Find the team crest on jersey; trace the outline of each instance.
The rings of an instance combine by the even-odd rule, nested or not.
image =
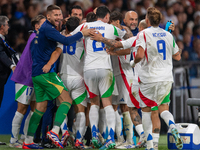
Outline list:
[[[36,38],[34,42],[36,44],[38,44],[38,42]]]

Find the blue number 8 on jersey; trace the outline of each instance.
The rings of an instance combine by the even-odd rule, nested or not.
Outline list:
[[[101,47],[97,48],[96,46],[96,42],[98,41],[93,40],[92,47],[93,45],[94,52],[99,51],[103,51],[105,46],[105,44],[101,42]],[[104,33],[102,35],[104,38]]]

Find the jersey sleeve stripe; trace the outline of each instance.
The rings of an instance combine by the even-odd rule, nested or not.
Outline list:
[[[145,54],[147,61],[148,63],[148,61],[147,48],[146,46],[145,50]],[[145,32],[143,32],[144,40],[146,45],[146,39]]]
[[[143,32],[144,38],[145,44],[146,42],[146,37],[145,32]]]
[[[135,60],[135,52],[133,52],[133,56]]]
[[[175,49],[175,41],[173,37],[173,46]]]
[[[114,28],[114,35],[119,36],[118,32],[115,26],[113,26]]]
[[[137,36],[134,42],[133,43],[132,47],[135,47],[136,46],[136,42],[139,38],[140,31],[137,35]]]
[[[80,59],[81,60],[84,54],[84,49],[83,49]]]
[[[135,47],[136,45],[136,41],[137,39],[133,42],[132,47]]]
[[[80,30],[81,32],[84,26],[84,23]]]

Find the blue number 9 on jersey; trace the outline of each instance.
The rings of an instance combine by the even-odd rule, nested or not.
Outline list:
[[[166,44],[164,40],[158,40],[157,43],[157,48],[159,53],[163,53],[163,60],[166,60]]]

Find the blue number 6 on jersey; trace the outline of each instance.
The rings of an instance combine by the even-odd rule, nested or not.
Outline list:
[[[101,42],[101,47],[97,48],[96,46],[96,42],[98,41],[93,40],[92,47],[93,45],[94,52],[99,51],[103,51],[103,50],[105,46],[105,44]],[[104,33],[102,35],[104,38]]]
[[[166,60],[166,44],[164,40],[158,40],[157,43],[157,48],[159,53],[163,53],[163,60]]]

